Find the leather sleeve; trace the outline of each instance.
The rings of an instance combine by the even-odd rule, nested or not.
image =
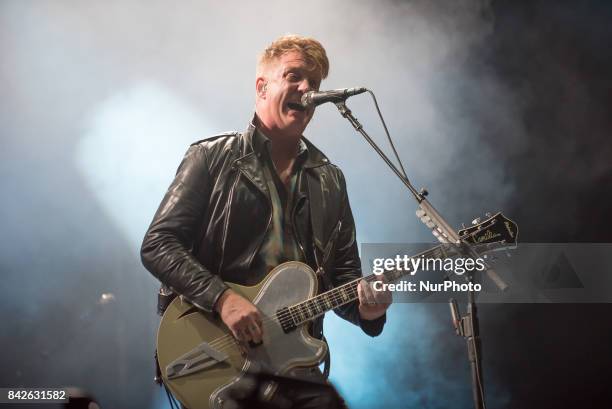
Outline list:
[[[194,257],[192,253],[204,215],[206,211],[212,184],[205,147],[199,144],[190,147],[178,169],[175,178],[164,197],[144,238],[141,249],[141,259],[144,266],[164,284],[196,306],[211,313],[218,298],[228,287],[219,277],[208,270]]]
[[[356,238],[356,231],[353,217],[348,198],[345,180],[340,171],[340,186],[342,198],[342,204],[340,225],[336,227],[338,230],[335,249],[334,260],[334,264],[331,270],[332,283],[334,287],[354,280],[358,278],[362,277],[361,265]],[[361,327],[364,332],[371,336],[377,336],[382,332],[386,319],[386,314],[374,320],[364,320],[360,318],[358,307],[358,300],[335,309],[336,314],[345,319]]]

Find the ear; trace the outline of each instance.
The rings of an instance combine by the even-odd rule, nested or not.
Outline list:
[[[265,78],[263,77],[257,77],[256,80],[256,90],[257,96],[260,98],[264,98],[265,100],[266,94],[267,82]]]

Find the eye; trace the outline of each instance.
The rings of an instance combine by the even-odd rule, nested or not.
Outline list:
[[[286,75],[286,79],[291,82],[298,82],[302,80],[302,76],[298,73],[294,72],[290,72]]]

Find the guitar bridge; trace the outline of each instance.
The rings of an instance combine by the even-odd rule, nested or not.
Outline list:
[[[193,349],[170,363],[166,367],[166,375],[168,379],[173,379],[194,373],[205,369],[215,365],[228,359],[228,355],[213,348],[207,343],[203,342]]]

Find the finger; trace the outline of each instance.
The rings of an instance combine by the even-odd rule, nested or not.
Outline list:
[[[368,304],[367,297],[365,293],[365,284],[363,280],[361,280],[358,285],[358,295],[359,303],[363,305],[364,305]]]
[[[262,338],[263,332],[263,321],[259,310],[254,310],[249,316],[248,325],[249,331],[253,338],[253,342],[260,342]]]
[[[261,329],[263,328],[263,322],[261,314],[259,310],[256,310],[254,316],[253,315],[253,320],[254,320],[256,325]]]
[[[366,293],[371,304],[375,305],[379,303],[378,295],[379,291],[375,291],[373,283],[368,283],[366,289]]]
[[[236,340],[240,341],[243,339],[241,339],[242,337],[239,330],[237,329],[230,329],[231,333]]]
[[[372,288],[372,291],[375,302],[378,304],[389,305],[392,301],[392,295],[391,291],[387,290],[378,291]]]
[[[373,296],[376,304],[382,304],[389,305],[392,301],[392,292],[387,289],[382,290],[378,291],[374,288],[373,284],[370,284]],[[378,275],[375,280],[385,283],[389,282],[388,281],[387,277],[383,275]]]
[[[256,343],[261,343],[262,337],[262,330],[260,326],[254,323],[249,326],[249,332],[251,336],[252,341]]]
[[[237,328],[230,328],[232,334],[236,340],[240,341],[244,340],[243,339],[242,331],[239,328],[235,327]]]
[[[371,287],[370,284],[362,280],[359,285],[362,285],[362,290],[363,300],[367,305],[371,305],[375,303],[374,295]]]
[[[357,288],[358,297],[359,303],[363,304],[365,301],[363,294],[363,290],[362,285],[363,281],[360,281]]]
[[[239,340],[243,342],[248,342],[252,340],[252,337],[248,328],[241,328],[238,332],[239,336]]]
[[[377,290],[371,282],[368,287],[370,297],[373,301],[373,303],[377,306],[387,307],[391,302],[391,292],[385,289],[383,290]],[[377,280],[381,282],[386,282],[386,279],[383,277],[381,277]]]
[[[235,325],[238,334],[238,338],[240,341],[247,342],[251,340],[251,334],[249,330],[249,325],[251,324],[251,320],[249,320],[247,316],[243,316]]]
[[[391,293],[385,292],[377,292],[379,293],[375,295],[376,299],[376,305],[387,306],[389,306],[392,302],[392,297]]]

